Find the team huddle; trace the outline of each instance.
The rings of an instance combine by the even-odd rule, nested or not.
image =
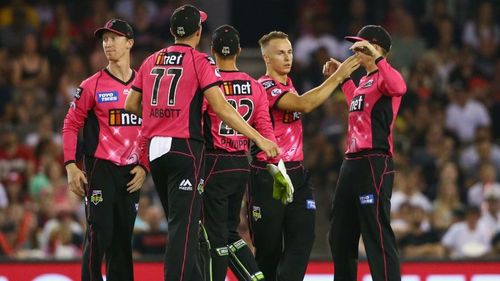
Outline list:
[[[106,258],[106,281],[133,280],[133,264],[131,243],[133,227],[139,205],[139,191],[150,171],[167,220],[169,241],[164,259],[164,280],[194,281],[225,280],[228,265],[239,280],[303,281],[314,239],[316,206],[309,174],[303,163],[303,138],[301,115],[317,108],[341,86],[350,109],[347,148],[334,198],[331,219],[330,243],[335,267],[335,280],[357,281],[356,269],[359,238],[362,234],[374,280],[401,281],[398,256],[389,216],[393,177],[392,152],[392,127],[407,86],[401,76],[385,59],[391,47],[391,36],[380,26],[366,25],[357,35],[345,38],[355,43],[350,47],[354,54],[342,63],[331,58],[323,67],[324,83],[304,93],[297,93],[289,76],[293,60],[292,47],[286,33],[275,31],[265,34],[259,41],[267,73],[256,80],[237,68],[237,58],[241,51],[238,31],[230,25],[219,26],[212,35],[212,57],[196,50],[207,14],[191,5],[184,5],[174,11],[170,20],[170,31],[176,43],[149,55],[136,72],[130,66],[130,54],[134,41],[134,31],[127,22],[114,18],[94,33],[101,41],[109,65],[82,82],[66,115],[63,131],[64,158],[70,189],[85,199],[87,226],[82,264],[82,281],[102,280],[101,263]],[[241,205],[246,193],[248,222],[255,254],[238,233]],[[83,130],[84,173],[76,164],[78,130]],[[361,65],[367,72],[356,87],[349,75]]]

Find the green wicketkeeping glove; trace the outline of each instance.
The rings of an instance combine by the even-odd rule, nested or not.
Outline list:
[[[269,172],[273,177],[273,198],[280,201],[284,204],[291,203],[293,200],[293,196],[294,188],[291,180],[287,173],[283,160],[279,160],[278,165],[271,164],[267,164],[267,168]]]

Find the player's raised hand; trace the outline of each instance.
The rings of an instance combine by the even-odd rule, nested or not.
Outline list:
[[[341,64],[340,64],[335,72],[336,75],[342,80],[343,80],[349,77],[353,71],[357,69],[360,65],[361,59],[356,53],[348,58]]]
[[[331,76],[337,69],[340,65],[341,63],[338,61],[332,58],[330,58],[330,60],[326,62],[323,66],[323,74],[326,76]]]
[[[277,144],[271,141],[266,138],[263,137],[259,139],[259,141],[255,143],[261,150],[265,152],[268,158],[273,158],[279,155],[280,152]]]
[[[68,177],[68,185],[71,191],[82,198],[85,194],[84,189],[84,184],[88,184],[87,180],[83,172],[79,169],[75,163],[71,163],[67,165],[66,164],[66,169]]]
[[[127,184],[127,190],[129,193],[133,193],[141,188],[145,180],[146,176],[146,172],[143,167],[139,166],[141,165],[136,165],[130,172],[130,174],[134,175],[134,176],[131,181],[130,180]]]
[[[372,44],[365,40],[361,41],[358,41],[353,44],[349,49],[357,53],[362,53],[369,56],[373,58],[377,58],[382,55],[377,51],[377,50]]]

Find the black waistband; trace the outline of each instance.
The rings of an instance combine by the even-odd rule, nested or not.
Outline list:
[[[380,149],[372,149],[368,150],[363,150],[358,152],[350,153],[345,154],[345,158],[348,159],[361,157],[371,155],[383,155],[390,156],[390,155],[387,151]]]
[[[284,162],[287,169],[295,168],[303,165],[302,161],[292,161],[288,162]],[[262,168],[266,168],[266,165],[270,163],[266,162],[264,162],[256,160],[252,160],[251,165],[254,166]]]
[[[230,152],[225,150],[217,149],[207,149],[206,154],[214,154],[221,155],[219,154],[227,155],[242,156],[246,156],[246,151],[238,151]]]

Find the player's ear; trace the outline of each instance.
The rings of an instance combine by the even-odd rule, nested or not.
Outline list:
[[[238,50],[236,54],[237,55],[239,56],[241,52],[242,48],[241,50],[241,47],[238,47]]]
[[[262,53],[262,57],[265,63],[267,64],[271,61],[270,60],[266,53]]]
[[[130,50],[132,48],[135,42],[134,39],[128,39],[127,42]]]

